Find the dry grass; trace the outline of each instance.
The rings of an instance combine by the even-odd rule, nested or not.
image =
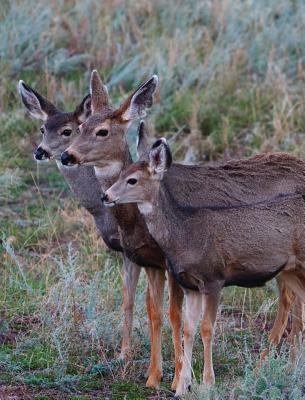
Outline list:
[[[4,393],[18,392],[19,398],[115,398],[170,398],[168,386],[173,373],[171,334],[166,317],[164,332],[164,384],[160,392],[145,391],[143,372],[148,364],[149,342],[144,303],[145,279],[141,278],[136,300],[134,340],[134,361],[124,365],[117,362],[122,324],[121,299],[121,263],[119,258],[107,251],[96,233],[92,219],[74,201],[54,165],[36,166],[30,155],[38,140],[38,124],[26,117],[16,90],[17,79],[23,79],[67,109],[73,107],[88,90],[89,73],[92,67],[98,67],[116,104],[140,82],[153,73],[160,76],[160,91],[150,115],[150,124],[155,135],[168,136],[176,158],[189,162],[241,157],[262,151],[285,150],[303,158],[305,101],[304,81],[305,29],[305,4],[300,0],[195,1],[103,0],[63,1],[5,0],[0,5],[0,117],[1,129],[0,152],[0,382]],[[287,355],[285,348],[279,354],[273,353],[262,371],[255,370],[259,350],[264,347],[277,302],[275,289],[272,282],[266,289],[249,290],[232,288],[225,291],[215,339],[215,366],[218,379],[216,388],[207,393],[197,386],[188,397],[196,399],[300,399],[303,395],[304,373],[302,359],[286,373]],[[199,383],[202,366],[202,348],[198,337],[195,350],[194,372]],[[135,133],[132,127],[129,141],[133,150]]]

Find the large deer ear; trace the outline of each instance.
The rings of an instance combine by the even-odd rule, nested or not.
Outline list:
[[[109,99],[107,87],[103,84],[97,71],[98,70],[93,70],[91,75],[90,86],[91,102],[92,114],[96,113],[100,111],[105,107],[109,106]]]
[[[74,114],[80,124],[86,121],[86,120],[91,114],[91,98],[90,94],[88,94],[77,107],[74,112]]]
[[[165,138],[161,138],[154,143],[149,153],[149,165],[154,177],[159,180],[163,179],[163,174],[170,168],[172,161],[172,157],[170,149]]]
[[[32,117],[45,121],[49,116],[53,115],[58,112],[57,108],[49,101],[33,89],[28,86],[20,79],[18,86],[19,93],[22,99],[23,103],[30,113]]]
[[[149,136],[147,128],[144,122],[145,121],[141,121],[139,125],[138,131],[137,146],[137,151],[138,159],[143,159],[147,157],[149,152],[150,147],[149,144]]]
[[[157,75],[153,75],[150,79],[137,89],[121,106],[114,114],[120,115],[122,121],[128,122],[133,120],[139,118],[145,117],[146,113],[145,110],[153,105],[153,95],[157,87],[158,83],[158,79]]]

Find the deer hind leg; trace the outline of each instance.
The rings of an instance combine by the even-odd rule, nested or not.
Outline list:
[[[284,332],[287,325],[290,309],[293,302],[295,298],[295,294],[285,285],[285,282],[281,274],[276,277],[278,287],[279,295],[279,301],[277,313],[275,319],[273,326],[269,335],[269,341],[272,346],[277,347],[282,337]],[[258,364],[258,368],[261,368],[262,364],[265,360],[269,353],[269,349],[265,349],[260,355],[260,359]]]
[[[304,303],[297,297],[294,303],[292,313],[292,326],[290,334],[286,340],[292,345],[290,351],[289,357],[291,362],[294,363],[299,349],[300,343],[300,339],[302,343],[303,337],[304,324],[303,313],[303,309]]]
[[[303,309],[304,303],[297,297],[293,305],[292,316],[292,326],[291,331],[287,339],[288,343],[295,344],[295,339],[299,337],[300,332],[303,332],[304,328],[304,322]]]
[[[270,343],[274,346],[278,346],[287,325],[287,323],[291,306],[295,299],[295,294],[289,289],[288,289],[282,276],[280,274],[277,278],[277,282],[279,291],[279,305],[277,313],[272,329],[270,333],[269,338]]]
[[[187,291],[185,295],[186,299],[185,315],[184,322],[184,353],[182,361],[182,367],[179,380],[176,391],[176,396],[180,396],[184,394],[190,385],[191,384],[192,372],[191,364],[192,360],[192,354],[195,335],[197,326],[201,316],[202,304],[202,294],[199,292],[191,291]]]
[[[161,343],[161,339],[163,316],[163,303],[165,279],[165,270],[161,269],[145,268],[147,274],[149,291],[148,289],[149,300],[146,302],[149,308],[148,313],[148,317],[150,318],[151,336],[151,353],[148,379],[146,383],[146,387],[155,388],[159,387],[162,376],[162,364]]]
[[[302,271],[285,271],[280,275],[283,275],[283,279],[285,279],[285,284],[290,290],[296,294],[297,300],[293,312],[294,312],[293,319],[294,323],[292,327],[291,338],[294,345],[297,344],[295,338],[303,328],[303,305],[305,302],[305,279]],[[296,353],[296,349],[292,349],[291,356],[292,361]]]
[[[130,355],[131,347],[131,341],[133,322],[133,317],[134,305],[136,289],[139,278],[141,268],[137,265],[133,263],[123,254],[123,309],[124,317],[123,330],[123,334],[121,350],[119,358],[123,360]]]
[[[221,291],[215,289],[214,293],[208,294],[203,296],[203,317],[201,327],[201,335],[204,347],[204,364],[203,379],[203,383],[207,385],[213,385],[215,382],[215,376],[213,367],[212,352],[213,341],[214,327],[215,323],[220,299]]]
[[[184,292],[170,272],[168,272],[169,298],[169,315],[173,338],[175,357],[175,373],[173,381],[171,386],[172,390],[176,390],[178,384],[180,373],[182,366],[182,357],[183,353],[181,332],[182,320],[182,309],[184,294]]]

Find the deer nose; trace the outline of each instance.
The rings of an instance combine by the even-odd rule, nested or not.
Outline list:
[[[76,163],[77,161],[75,157],[71,154],[68,153],[68,151],[66,151],[61,154],[61,162],[62,164],[67,166],[68,165],[72,165]]]
[[[109,198],[107,194],[105,193],[101,196],[101,200],[104,204],[104,202],[108,202],[109,200]]]
[[[50,156],[48,152],[41,147],[39,146],[36,150],[34,154],[35,159],[37,160],[41,160],[50,158]]]

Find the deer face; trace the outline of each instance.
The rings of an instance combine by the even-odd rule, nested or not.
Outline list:
[[[61,154],[67,146],[71,143],[73,139],[78,133],[78,126],[91,114],[91,109],[90,105],[91,101],[90,95],[86,96],[78,107],[72,112],[62,112],[57,109],[56,106],[28,86],[23,81],[19,81],[19,90],[23,103],[30,113],[32,117],[43,121],[40,131],[42,135],[42,140],[35,152],[34,156],[37,161],[45,161],[54,158],[59,159]]]
[[[147,154],[146,146],[142,146],[144,150],[144,154],[139,153],[139,148],[141,145],[141,141],[138,142],[138,153],[140,157],[139,161],[133,164],[123,171],[116,183],[107,190],[102,198],[105,205],[111,206],[122,203],[138,203],[144,205],[143,209],[147,210],[151,209],[155,197],[159,189],[160,182],[163,178],[164,174],[171,164],[172,158],[170,150],[165,139],[161,138],[155,142]],[[140,131],[143,124],[141,122]]]
[[[90,89],[92,101],[91,105],[92,115],[80,127],[80,133],[62,155],[61,160],[64,165],[82,164],[91,165],[102,168],[111,168],[115,165],[121,169],[122,164],[124,161],[128,148],[125,135],[129,124],[134,120],[142,116],[147,108],[152,105],[152,97],[157,85],[158,79],[154,76],[139,88],[115,111],[110,105],[107,89],[101,81],[97,71],[93,71],[91,76]]]

